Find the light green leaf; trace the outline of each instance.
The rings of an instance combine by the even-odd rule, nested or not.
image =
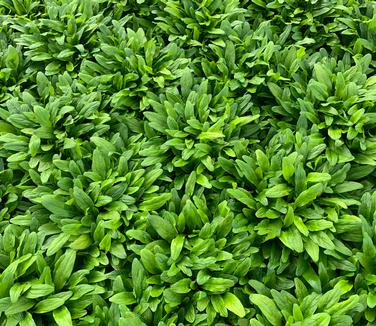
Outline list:
[[[281,184],[274,186],[266,191],[265,195],[269,198],[278,198],[288,196],[291,192],[291,188],[285,184]]]
[[[313,182],[311,183],[322,182],[326,182],[331,180],[331,178],[330,174],[326,173],[312,172],[307,175],[307,182]]]
[[[199,136],[198,135],[198,139],[203,140],[215,140],[220,138],[224,138],[225,136],[222,132],[218,131],[219,132],[211,132],[207,131],[209,132],[201,132]]]
[[[72,318],[69,310],[64,306],[61,307],[53,311],[53,315],[54,319],[58,326],[69,326],[73,325],[72,320]]]
[[[65,299],[63,298],[48,298],[46,299],[41,301],[36,304],[34,312],[40,314],[44,314],[53,311],[58,308],[65,304]]]
[[[303,252],[304,248],[303,247],[303,243],[301,235],[298,230],[294,227],[290,227],[288,231],[282,231],[280,238],[284,245],[293,250],[299,253]]]
[[[138,259],[134,259],[132,263],[132,273],[133,289],[137,299],[139,300],[142,296],[143,291],[145,288],[146,279],[145,278],[145,270],[143,266],[139,260]]]
[[[223,298],[224,302],[226,308],[238,316],[242,318],[245,316],[245,311],[243,306],[240,300],[233,294],[229,292],[226,292]]]
[[[306,205],[310,203],[315,199],[322,193],[323,189],[323,185],[320,183],[312,186],[306,190],[299,194],[300,195],[296,198],[295,205],[297,207],[301,207]]]
[[[171,193],[165,193],[163,194],[153,195],[152,197],[148,198],[142,202],[139,208],[141,210],[151,211],[156,210],[160,208],[166,204],[171,198]]]
[[[71,275],[73,270],[76,258],[76,251],[71,249],[67,249],[67,251],[56,261],[53,276],[54,274],[54,282],[57,290],[61,290]]]
[[[49,243],[47,250],[47,256],[51,256],[53,255],[63,247],[70,237],[70,235],[69,234],[61,233],[58,236],[54,237],[53,241]]]
[[[251,294],[250,296],[250,300],[254,305],[258,307],[267,320],[274,326],[280,326],[281,324],[282,316],[280,312],[275,304],[273,300],[264,295],[260,294]]]
[[[250,193],[245,190],[241,188],[236,188],[238,189],[227,189],[227,193],[228,193],[230,197],[241,202],[251,209],[255,209],[255,201],[250,195]]]
[[[134,296],[133,292],[120,292],[110,297],[109,301],[117,304],[126,305],[131,305],[137,302]]]
[[[150,215],[148,220],[156,232],[164,239],[170,242],[171,241],[177,236],[177,231],[174,225],[171,224],[171,222],[159,216],[155,215]]]
[[[171,243],[171,259],[174,261],[176,261],[179,257],[184,245],[185,239],[184,235],[179,235],[173,239]]]

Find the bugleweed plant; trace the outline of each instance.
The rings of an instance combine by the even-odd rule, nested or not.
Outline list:
[[[117,326],[227,326],[325,326],[376,325],[376,2],[371,0],[95,0],[0,0],[0,325]]]

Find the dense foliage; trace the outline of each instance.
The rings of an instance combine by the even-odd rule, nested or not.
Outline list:
[[[58,0],[0,0],[0,324],[7,326],[58,325],[161,326],[184,325],[318,326],[376,325],[376,60],[376,2],[371,0]]]

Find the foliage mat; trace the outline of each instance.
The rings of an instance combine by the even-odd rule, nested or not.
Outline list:
[[[376,105],[376,1],[363,0],[0,0],[0,326],[58,325],[159,326],[209,325],[294,326],[376,325]]]

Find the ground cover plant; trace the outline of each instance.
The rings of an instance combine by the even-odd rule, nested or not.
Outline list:
[[[321,326],[376,325],[376,69],[376,2],[365,0],[0,0],[0,326],[56,325],[163,326],[181,325]]]

